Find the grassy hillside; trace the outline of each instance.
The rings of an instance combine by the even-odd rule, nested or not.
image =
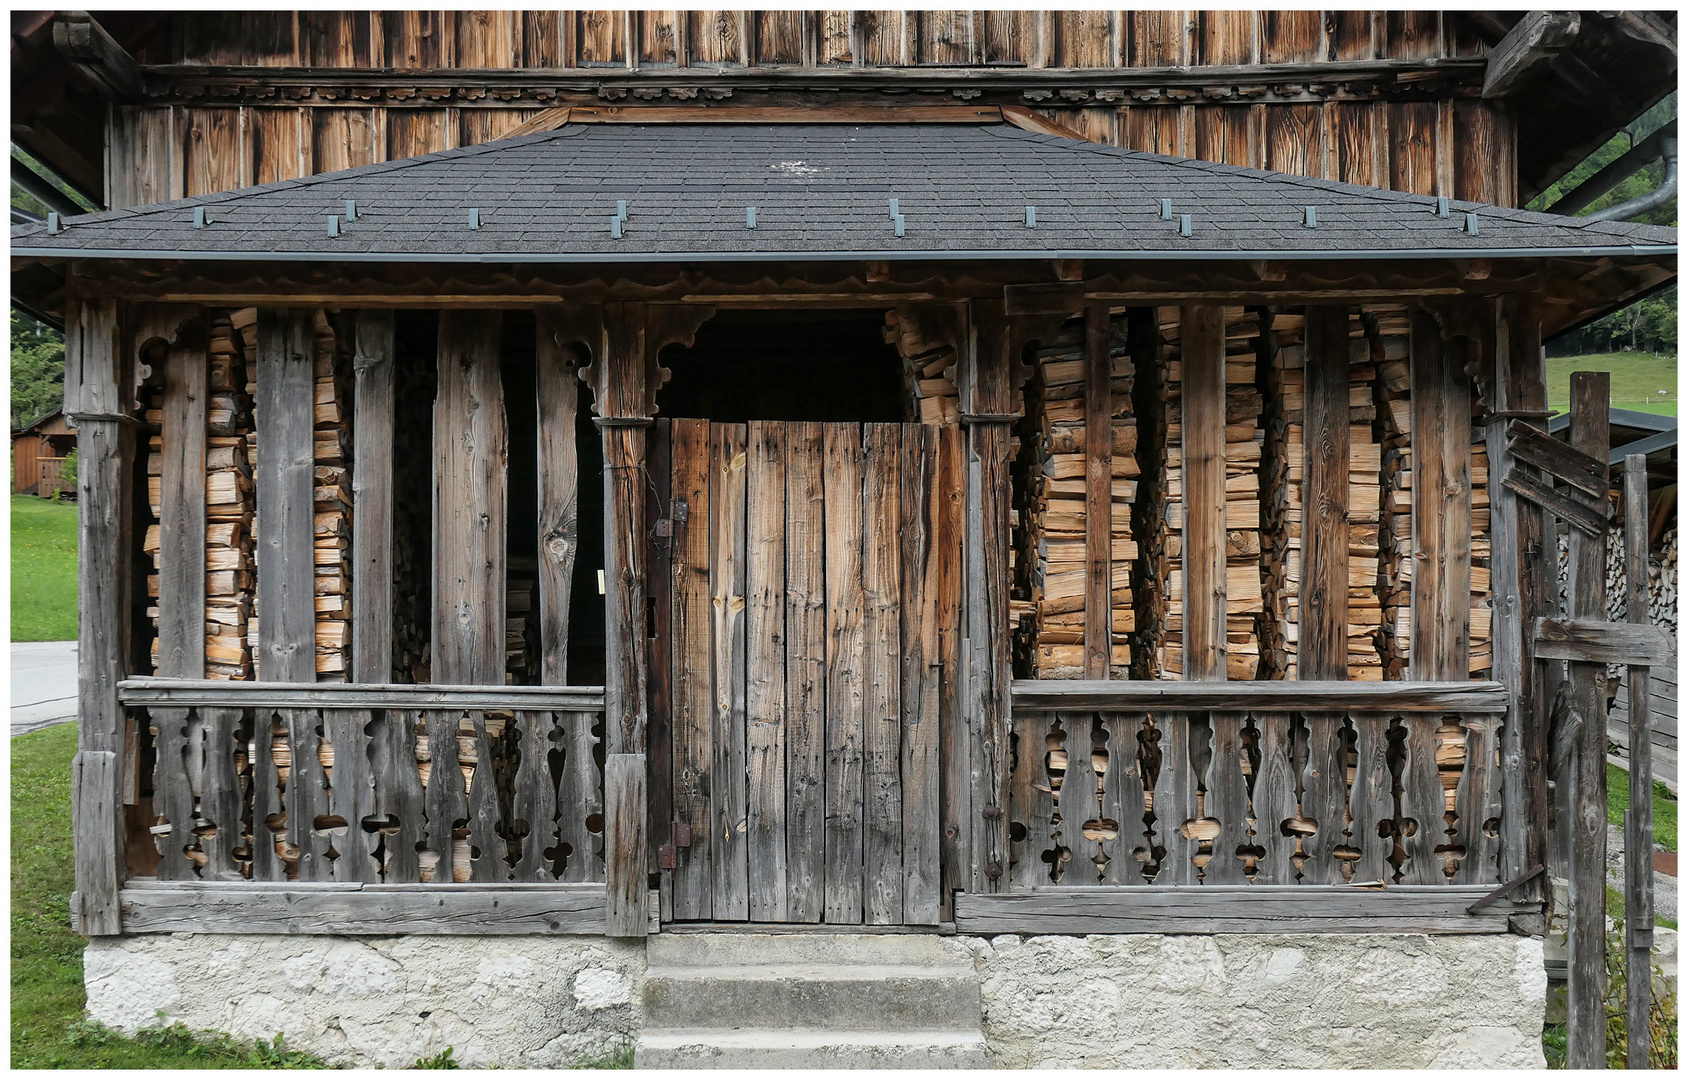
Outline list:
[[[1675,416],[1678,412],[1677,360],[1675,356],[1661,356],[1640,352],[1621,352],[1586,356],[1550,358],[1546,361],[1549,407],[1558,413],[1568,409],[1570,374],[1577,371],[1606,371],[1611,373],[1611,406],[1618,408]]]
[[[15,641],[65,641],[77,638],[77,507],[71,503],[57,503],[36,497],[13,495],[11,501],[11,639]]]

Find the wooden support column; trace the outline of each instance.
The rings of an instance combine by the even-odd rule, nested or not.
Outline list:
[[[205,676],[206,500],[206,443],[209,390],[207,345],[202,322],[189,325],[166,349],[161,434],[162,453],[158,617],[158,675],[168,678],[201,679]]]
[[[1550,707],[1529,630],[1537,617],[1548,614],[1556,591],[1556,567],[1541,508],[1499,482],[1522,466],[1511,455],[1505,429],[1521,413],[1526,424],[1545,429],[1546,395],[1539,311],[1529,298],[1502,299],[1493,315],[1494,411],[1484,433],[1490,468],[1491,571],[1494,678],[1508,687],[1508,709],[1500,731],[1501,828],[1500,879],[1511,882],[1546,861],[1548,731]],[[1547,883],[1539,876],[1514,892],[1514,900],[1541,901],[1547,896]],[[1545,915],[1514,916],[1515,928],[1534,935],[1546,932]]]
[[[1630,790],[1633,794],[1625,814],[1625,927],[1627,958],[1627,1061],[1630,1068],[1644,1068],[1650,1063],[1651,1037],[1649,1015],[1652,996],[1651,955],[1654,933],[1652,722],[1650,712],[1650,667],[1632,664],[1627,669],[1628,715],[1631,734]],[[1633,624],[1650,624],[1648,557],[1648,479],[1646,455],[1629,453],[1624,460],[1624,523],[1627,621]]]
[[[1605,1067],[1606,1004],[1605,931],[1605,882],[1607,847],[1606,718],[1603,664],[1570,662],[1569,697],[1572,714],[1582,718],[1572,770],[1570,813],[1570,890],[1567,1046],[1567,1067],[1575,1070]],[[1569,618],[1601,620],[1606,618],[1605,533],[1591,536],[1580,529],[1569,530]],[[1570,445],[1603,462],[1609,453],[1609,372],[1576,372],[1571,375]],[[1632,728],[1632,744],[1648,737],[1647,731]]]
[[[1107,679],[1112,651],[1111,573],[1112,503],[1112,405],[1110,343],[1110,310],[1107,304],[1094,304],[1085,309],[1084,365],[1086,477],[1086,581],[1084,633],[1084,666],[1086,679]]]
[[[667,373],[658,364],[659,350],[671,342],[689,342],[714,309],[701,306],[621,302],[565,310],[547,328],[556,344],[585,343],[593,362],[579,374],[591,389],[604,448],[606,676],[605,699],[605,853],[608,879],[607,934],[642,938],[647,932],[647,826],[649,779],[647,756],[649,642],[647,620],[649,541],[647,434],[656,411],[655,395]]]
[[[439,380],[434,415],[434,493],[432,677],[439,683],[501,685],[505,682],[505,582],[508,431],[501,377],[501,312],[448,309],[440,313],[438,345]]]
[[[1348,673],[1349,460],[1350,452],[1349,366],[1350,362],[1349,312],[1345,305],[1306,308],[1304,415],[1304,463],[1299,659],[1299,678],[1310,680],[1346,680]]]
[[[1222,306],[1187,305],[1181,309],[1183,382],[1182,405],[1184,509],[1183,552],[1184,595],[1183,672],[1186,680],[1225,680],[1227,672],[1226,658],[1227,598],[1225,548],[1225,326]]]
[[[537,312],[537,419],[539,438],[539,554],[538,579],[542,685],[566,685],[571,592],[578,547],[578,454],[576,436],[578,400],[577,359],[572,342],[564,341],[553,311],[544,308]]]
[[[1445,341],[1436,316],[1417,306],[1410,311],[1410,370],[1413,447],[1413,525],[1410,658],[1410,679],[1465,681],[1468,677],[1471,566],[1470,377],[1465,373],[1463,340]]]
[[[256,472],[258,563],[259,676],[263,681],[315,682],[314,529],[314,381],[312,312],[307,309],[259,310],[256,418],[259,436]]]
[[[117,684],[125,677],[130,640],[131,478],[136,424],[130,419],[134,405],[122,346],[123,332],[116,301],[70,299],[66,304],[65,412],[78,428],[78,748],[72,764],[72,807],[76,890],[70,905],[74,928],[86,936],[114,935],[121,931],[119,889],[124,879],[123,772],[125,714],[117,695]]]
[[[395,369],[394,364],[394,313],[389,309],[357,312],[354,355],[356,466],[352,471],[354,499],[352,550],[352,681],[360,683],[392,683],[393,587],[393,498]]]

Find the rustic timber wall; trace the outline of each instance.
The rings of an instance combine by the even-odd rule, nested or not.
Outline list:
[[[403,12],[280,11],[172,16],[139,52],[141,63],[161,66],[149,104],[112,107],[106,170],[110,206],[127,206],[292,178],[494,140],[547,107],[563,104],[808,105],[905,104],[916,87],[920,105],[969,100],[1033,105],[1099,143],[1510,206],[1516,198],[1515,125],[1502,108],[1479,99],[1482,47],[1465,20],[1433,12],[1074,11],[1048,12],[651,11]],[[803,81],[841,72],[874,75],[863,87],[807,87]],[[975,90],[979,77],[1013,73],[1013,84]],[[1320,73],[1327,64],[1375,65],[1365,71]]]

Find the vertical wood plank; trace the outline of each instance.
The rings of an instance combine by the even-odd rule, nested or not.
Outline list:
[[[827,606],[825,572],[824,429],[817,423],[786,424],[785,564],[786,815],[787,917],[794,922],[818,922],[823,914],[825,899],[825,809]]]
[[[318,818],[328,815],[328,807],[326,778],[321,760],[323,717],[321,711],[311,708],[297,708],[282,711],[288,727],[287,745],[290,761],[290,772],[286,789],[288,840],[297,853],[298,877],[299,881],[326,881],[332,879],[332,861],[327,857],[328,839],[318,830]]]
[[[432,884],[450,884],[456,880],[460,868],[466,881],[468,866],[458,867],[453,838],[455,823],[467,817],[464,783],[458,756],[458,730],[461,711],[437,709],[426,712],[429,765],[425,794],[427,834],[424,840],[425,850],[434,853],[435,859],[431,875]]]
[[[1224,309],[1216,305],[1190,305],[1182,308],[1184,526],[1183,531],[1184,621],[1183,671],[1185,679],[1222,680],[1226,677],[1225,450],[1225,344]]]
[[[1147,833],[1139,735],[1143,721],[1142,715],[1104,714],[1103,719],[1107,733],[1108,767],[1103,779],[1099,817],[1116,822],[1117,836],[1113,844],[1103,844],[1108,858],[1101,882],[1111,885],[1139,885],[1144,883],[1140,856],[1145,855]]]
[[[1346,679],[1348,674],[1349,464],[1349,314],[1346,306],[1320,305],[1306,308],[1305,343],[1303,507],[1299,659],[1298,674],[1303,679]]]
[[[610,893],[606,914],[606,935],[614,937],[645,937],[649,926],[646,866],[646,762],[644,754],[610,754],[605,759],[605,818],[606,858],[610,866],[626,866],[626,872],[610,875]]]
[[[1445,842],[1445,796],[1435,761],[1437,717],[1414,715],[1403,718],[1407,728],[1402,776],[1402,824],[1405,830],[1402,842],[1406,857],[1402,884],[1430,885],[1447,883],[1441,860],[1434,849]]]
[[[1304,774],[1302,815],[1316,821],[1316,832],[1302,842],[1307,858],[1302,869],[1302,880],[1309,884],[1338,884],[1342,882],[1341,865],[1334,850],[1344,843],[1344,819],[1347,807],[1346,762],[1341,737],[1343,718],[1340,714],[1310,713],[1305,718],[1309,733],[1309,752]]]
[[[554,313],[542,309],[536,316],[538,326],[537,387],[539,446],[539,614],[541,638],[541,682],[546,685],[566,685],[571,593],[578,546],[578,451],[576,443],[578,388],[575,355],[553,324]]]
[[[1460,883],[1487,884],[1498,881],[1498,836],[1491,833],[1488,823],[1499,815],[1499,778],[1496,773],[1497,744],[1496,719],[1488,716],[1470,716],[1460,719],[1465,731],[1465,759],[1456,794],[1457,833],[1456,842],[1463,850],[1457,877]]]
[[[1652,722],[1650,712],[1650,668],[1632,664],[1628,669],[1628,717],[1631,735],[1630,791],[1643,794],[1633,798],[1625,816],[1625,907],[1628,1062],[1633,1066],[1650,1062],[1651,1044],[1652,952],[1654,915]],[[1649,623],[1650,583],[1648,568],[1648,474],[1645,454],[1627,454],[1624,463],[1623,507],[1627,622]]]
[[[389,883],[415,883],[420,881],[419,845],[426,835],[425,796],[418,768],[419,713],[409,709],[386,709],[376,719],[376,736],[372,743],[372,771],[376,798],[375,814],[385,820],[382,880]],[[256,828],[257,811],[255,806],[254,819]]]
[[[243,876],[233,853],[242,840],[241,818],[242,800],[241,786],[234,757],[244,712],[237,708],[205,708],[200,711],[205,724],[203,787],[200,806],[200,817],[209,831],[201,838],[201,847],[207,859],[200,876],[210,880],[239,880]]]
[[[901,704],[901,607],[899,498],[902,424],[869,424],[864,426],[863,542],[862,559],[865,766],[863,807],[865,882],[864,901],[865,921],[875,925],[903,923]]]
[[[432,660],[433,678],[440,683],[502,685],[505,679],[505,577],[508,432],[500,370],[501,318],[500,312],[449,310],[440,313],[438,341],[438,389],[434,412],[434,558]]]
[[[315,682],[314,544],[313,325],[309,310],[259,310],[256,419],[259,435],[256,487],[257,513],[259,648],[258,677],[264,681]]]
[[[1087,306],[1084,317],[1084,377],[1086,566],[1088,574],[1084,599],[1084,667],[1086,679],[1108,678],[1112,636],[1111,579],[1112,507],[1112,372],[1109,352],[1110,312],[1106,303]]]
[[[747,840],[749,916],[754,921],[788,922],[786,807],[786,746],[787,742],[785,592],[786,449],[784,424],[755,420],[747,425],[746,506],[746,688]]]
[[[380,867],[375,858],[376,833],[366,831],[362,823],[375,812],[374,776],[366,731],[373,719],[369,709],[330,709],[323,712],[323,726],[332,750],[334,762],[325,812],[345,822],[332,834],[331,843],[337,854],[332,866],[333,880],[374,883],[380,881]]]
[[[1422,308],[1413,308],[1410,317],[1410,370],[1413,435],[1413,559],[1409,669],[1413,679],[1464,681],[1468,676],[1471,558],[1470,381],[1464,370],[1464,350],[1442,339],[1436,318]]]
[[[673,523],[673,605],[671,664],[674,678],[673,751],[674,815],[675,827],[689,834],[690,844],[677,844],[676,865],[672,875],[673,915],[678,920],[703,920],[713,917],[713,892],[711,805],[712,745],[710,550],[712,511],[710,473],[709,423],[704,420],[674,419],[671,428]]]
[[[1243,714],[1217,712],[1210,715],[1209,722],[1212,732],[1212,758],[1208,773],[1205,816],[1219,821],[1219,832],[1212,842],[1212,856],[1204,869],[1203,884],[1243,884],[1245,880],[1238,850],[1246,841],[1247,795],[1241,757]]]
[[[1061,884],[1072,886],[1096,885],[1100,877],[1095,857],[1100,845],[1087,835],[1087,824],[1099,819],[1098,773],[1096,767],[1095,727],[1097,718],[1093,712],[1063,713],[1061,720],[1066,732],[1066,769],[1059,792],[1060,827],[1060,845],[1067,849],[1061,873]]]
[[[485,711],[473,709],[469,714],[472,726],[476,758],[468,789],[469,835],[471,866],[470,881],[478,883],[502,882],[507,879],[508,866],[505,860],[505,846],[499,834],[499,810],[495,767]]]
[[[652,523],[646,579],[649,592],[647,761],[650,767],[648,788],[647,833],[650,857],[659,870],[659,921],[673,920],[672,858],[664,856],[677,850],[674,839],[673,705],[674,675],[672,667],[674,502],[673,496],[672,420],[661,416],[654,421],[648,444],[648,474],[654,515],[661,515]]]
[[[152,720],[156,763],[153,776],[153,799],[155,814],[168,824],[169,831],[158,835],[159,860],[157,875],[161,880],[188,880],[196,877],[194,863],[185,850],[195,842],[194,834],[193,794],[189,785],[188,746],[187,730],[191,711],[184,708],[155,708],[150,710]]]
[[[1193,859],[1198,844],[1185,833],[1185,826],[1196,817],[1196,796],[1192,758],[1192,720],[1189,714],[1162,712],[1154,716],[1161,735],[1159,772],[1156,778],[1153,803],[1156,820],[1156,839],[1164,851],[1155,885],[1190,885],[1196,882],[1196,869]]]
[[[939,454],[938,427],[912,424],[903,426],[901,464],[901,620],[902,844],[904,923],[931,926],[941,919],[939,703],[941,667],[938,657],[939,561],[947,557],[934,547],[946,493],[937,490]]]
[[[557,821],[556,790],[548,758],[555,726],[555,713],[521,710],[514,715],[519,739],[519,760],[515,777],[512,810],[515,825],[525,826],[519,858],[513,869],[513,880],[517,882],[544,882],[553,880],[552,863],[544,854],[556,845]]]
[[[392,682],[394,565],[393,558],[394,323],[392,310],[362,310],[357,312],[354,349],[356,467],[352,472],[355,512],[352,523],[352,585],[353,681],[365,683]]]
[[[863,920],[864,880],[863,812],[864,774],[864,600],[862,592],[862,508],[863,464],[861,427],[853,424],[826,424],[824,430],[825,567],[827,607],[825,854],[825,921],[829,923],[859,923]]]
[[[1379,824],[1393,818],[1393,780],[1388,759],[1390,718],[1387,714],[1354,714],[1356,764],[1350,799],[1351,829],[1351,844],[1359,849],[1360,857],[1354,866],[1352,880],[1357,883],[1376,881],[1392,883],[1393,869],[1386,860],[1393,848],[1393,836],[1379,837]]]
[[[1026,712],[1014,718],[1015,750],[1012,761],[1010,788],[1011,793],[1010,818],[1022,833],[1022,838],[1014,842],[1012,863],[1007,874],[1014,889],[1030,889],[1051,884],[1050,867],[1044,857],[1053,847],[1054,790],[1050,765],[1053,741],[1057,730],[1056,715],[1039,712]]]
[[[1296,884],[1298,877],[1292,858],[1295,848],[1295,839],[1286,833],[1285,826],[1297,813],[1297,788],[1292,750],[1292,716],[1284,713],[1253,713],[1259,740],[1260,764],[1252,792],[1252,807],[1256,823],[1256,843],[1265,850],[1258,863],[1255,881],[1259,884]]]
[[[593,735],[593,728],[602,718],[596,713],[572,712],[560,716],[561,735],[560,743],[564,751],[564,760],[557,791],[558,832],[560,855],[566,858],[561,879],[570,882],[593,882],[606,880],[608,845],[607,833],[603,839],[605,847],[602,852],[590,826],[591,820],[602,813],[606,799],[607,774],[601,775],[596,761],[600,740]]]
[[[712,800],[711,810],[714,918],[719,921],[748,919],[746,711],[746,501],[747,433],[744,425],[718,424],[710,428],[711,486],[711,596],[713,623]]]
[[[1570,801],[1570,887],[1567,1064],[1568,1068],[1598,1068],[1604,1065],[1606,1017],[1605,918],[1605,875],[1607,848],[1606,730],[1603,665],[1571,663],[1569,697],[1572,710],[1584,718],[1576,747]],[[1610,374],[1603,372],[1572,372],[1570,445],[1602,461],[1609,455]],[[1605,536],[1592,537],[1578,529],[1569,530],[1569,616],[1578,619],[1604,619],[1606,610]],[[1645,738],[1635,734],[1632,744]]]
[[[963,671],[963,578],[964,542],[966,535],[964,446],[961,430],[954,425],[937,428],[929,437],[937,441],[937,458],[932,489],[934,504],[935,617],[937,625],[937,651],[935,661],[939,668],[938,732],[940,819],[941,902],[948,917],[952,892],[967,887],[972,839],[969,772],[974,757],[965,715],[965,675]]]
[[[209,400],[207,352],[203,331],[195,326],[167,349],[163,406],[158,618],[158,673],[165,678],[202,679],[205,673],[206,426]]]

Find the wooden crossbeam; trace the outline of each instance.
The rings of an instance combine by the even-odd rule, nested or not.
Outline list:
[[[1521,421],[1513,420],[1507,429],[1508,448],[1514,456],[1542,470],[1561,482],[1585,492],[1599,502],[1604,502],[1608,496],[1607,467],[1605,463],[1570,446]]]
[[[1607,522],[1605,513],[1578,500],[1559,494],[1551,488],[1513,470],[1502,481],[1504,487],[1527,499],[1588,535],[1604,534]]]
[[[1597,619],[1569,619],[1537,618],[1534,625],[1536,655],[1538,659],[1564,660],[1600,664],[1623,664],[1649,667],[1670,662],[1674,651],[1670,638],[1661,628],[1650,624],[1609,622]]]

